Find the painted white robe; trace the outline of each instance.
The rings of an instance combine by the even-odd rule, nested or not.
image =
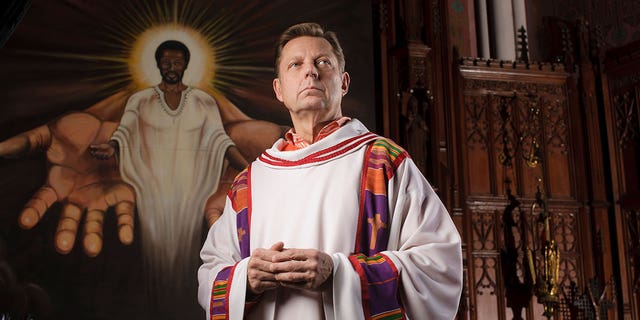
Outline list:
[[[263,154],[246,170],[237,177],[229,193],[223,215],[211,228],[201,252],[203,263],[199,271],[199,302],[207,312],[207,318],[254,319],[368,319],[382,317],[417,319],[452,319],[456,313],[462,287],[462,262],[460,237],[446,209],[405,151],[388,140],[371,133],[357,120],[351,120],[336,132],[304,149],[293,151],[278,151],[281,140]],[[268,248],[277,241],[284,241],[285,247],[319,249],[331,255],[334,264],[332,289],[321,294],[281,288],[263,293],[256,304],[245,306],[246,274],[250,252],[257,248]]]
[[[224,130],[215,100],[203,91],[189,87],[182,92],[180,103],[176,110],[171,110],[165,102],[163,92],[156,86],[136,93],[129,98],[119,126],[112,137],[119,145],[119,164],[122,178],[135,189],[137,206],[145,257],[153,272],[160,276],[177,282],[189,280],[185,268],[193,268],[194,261],[190,257],[192,251],[197,255],[200,244],[202,225],[204,218],[204,206],[208,197],[215,191],[219,182],[226,150],[233,143]]]

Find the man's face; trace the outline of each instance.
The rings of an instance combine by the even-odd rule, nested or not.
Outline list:
[[[340,115],[341,99],[347,92],[350,80],[348,73],[340,71],[340,66],[329,42],[323,38],[305,36],[292,39],[283,47],[278,68],[278,78],[274,79],[273,85],[276,96],[279,101],[283,102],[289,111],[295,113],[307,111],[321,112],[331,118],[336,115]]]
[[[183,52],[179,50],[166,49],[162,51],[162,54],[158,64],[162,78],[162,81],[169,84],[174,84],[181,83],[186,67],[187,67]]]

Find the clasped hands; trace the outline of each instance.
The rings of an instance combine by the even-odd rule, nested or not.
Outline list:
[[[332,277],[333,269],[333,262],[331,256],[319,250],[311,249],[284,248],[284,242],[277,242],[268,249],[260,248],[253,251],[248,263],[247,278],[247,287],[251,294],[257,295],[269,290],[279,287],[283,287],[313,291],[322,291],[332,281],[327,281]]]

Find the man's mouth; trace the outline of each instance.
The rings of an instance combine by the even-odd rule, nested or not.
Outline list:
[[[317,87],[310,86],[305,88],[301,91],[301,93],[307,91],[313,91],[317,90],[318,91],[322,91],[321,89]]]

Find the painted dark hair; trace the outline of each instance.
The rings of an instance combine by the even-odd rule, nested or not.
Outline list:
[[[162,56],[162,50],[175,50],[183,52],[184,57],[185,61],[185,65],[189,63],[190,56],[190,52],[186,46],[181,42],[174,40],[169,40],[164,42],[159,45],[155,52],[155,58],[158,65],[160,64],[160,60]]]

